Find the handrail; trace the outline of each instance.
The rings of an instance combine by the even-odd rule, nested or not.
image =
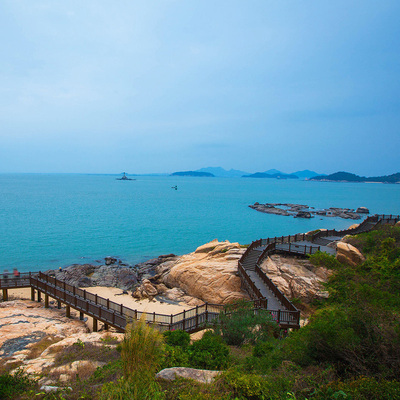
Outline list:
[[[43,293],[94,318],[123,331],[128,321],[134,319],[145,318],[146,322],[156,326],[161,330],[182,329],[191,332],[199,329],[203,327],[205,323],[217,318],[225,306],[220,304],[207,303],[176,314],[171,314],[149,313],[135,310],[86,291],[86,290],[69,284],[46,274],[40,272],[36,274],[25,273],[21,279],[22,287],[30,287]],[[254,309],[267,308],[267,303],[266,299],[258,299],[247,302],[251,303]],[[0,279],[0,286],[5,290],[12,286],[1,284],[9,281],[8,279]]]
[[[307,239],[308,241],[312,242],[319,238],[333,236],[343,236],[347,234],[356,234],[365,231],[372,230],[379,223],[387,221],[395,223],[400,220],[400,215],[375,215],[367,217],[361,224],[354,228],[338,231],[334,229],[326,231],[319,231],[308,237],[305,233],[299,234],[291,235],[257,240],[253,242],[239,260],[238,265],[239,274],[247,287],[252,293],[254,297],[261,296],[261,293],[245,270],[243,264],[254,248],[264,246],[266,247],[256,261],[254,268],[257,274],[278,299],[287,309],[289,314],[294,318],[291,313],[295,313],[296,316],[294,320],[299,324],[300,312],[286,297],[262,270],[260,266],[265,258],[273,252],[279,251],[294,252],[291,247],[291,243],[299,241],[299,239],[303,241]],[[299,254],[312,254],[316,251],[320,250],[320,246],[296,245],[296,248],[304,248],[304,252],[296,251]],[[288,248],[277,247],[284,244],[288,244]],[[280,310],[275,316],[280,319]]]

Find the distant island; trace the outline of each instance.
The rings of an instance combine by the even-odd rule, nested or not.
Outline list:
[[[365,177],[359,176],[355,174],[346,172],[337,172],[332,174],[323,176],[316,176],[309,179],[311,181],[320,181],[343,182],[368,182],[389,183],[400,183],[400,173],[393,174],[384,176],[372,177]]]
[[[211,173],[207,172],[191,171],[183,171],[179,172],[175,172],[170,175],[173,176],[184,176],[201,177],[214,177],[216,176]]]
[[[233,169],[227,170],[221,167],[207,167],[192,171],[187,171],[175,172],[170,176],[196,176],[213,177],[236,178],[246,177],[255,178],[263,178],[286,179],[296,179],[305,180],[317,176],[321,176],[323,175],[313,171],[307,170],[298,171],[293,173],[288,174],[281,171],[275,169],[271,169],[266,171],[253,173]]]
[[[257,172],[257,173],[246,175],[243,176],[243,178],[266,178],[285,179],[299,179],[299,177],[293,174],[278,173],[270,174],[261,172]]]

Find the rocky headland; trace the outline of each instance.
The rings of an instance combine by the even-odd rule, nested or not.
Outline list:
[[[356,220],[361,218],[361,214],[369,214],[369,210],[365,207],[360,207],[355,210],[354,209],[333,207],[325,209],[316,209],[307,205],[284,203],[269,203],[261,204],[256,201],[253,205],[249,205],[249,207],[257,211],[270,214],[286,216],[292,216],[296,218],[312,218],[315,216],[330,217],[334,217],[346,219],[352,219]]]
[[[123,335],[115,332],[90,332],[86,324],[78,319],[78,314],[75,319],[66,318],[65,311],[57,309],[56,302],[51,301],[49,309],[44,308],[42,304],[26,300],[16,300],[0,303],[0,368],[11,370],[19,367],[38,376],[45,375],[39,383],[44,391],[56,390],[55,384],[65,384],[79,376],[83,377],[105,364],[108,357],[115,355],[115,343],[122,340]],[[146,299],[182,303],[192,306],[205,302],[221,304],[227,304],[239,299],[249,299],[238,275],[238,261],[246,249],[237,243],[221,242],[216,239],[197,248],[194,252],[181,256],[171,254],[158,257],[132,267],[119,266],[117,260],[102,266],[85,265],[73,265],[61,271],[57,270],[50,272],[55,276],[82,287],[93,285],[117,287],[123,292],[128,292],[138,300]],[[332,272],[324,267],[317,267],[311,264],[308,259],[273,254],[262,262],[261,268],[287,298],[303,305],[302,310],[303,318],[308,316],[307,305],[316,299],[327,297],[324,285]],[[351,264],[359,264],[364,260],[363,255],[345,239],[337,243],[337,260]],[[73,362],[69,362],[71,353],[76,354]]]

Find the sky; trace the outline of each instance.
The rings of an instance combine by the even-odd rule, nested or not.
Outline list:
[[[323,173],[347,171],[367,176],[383,175],[399,172],[400,124],[400,0],[351,0],[249,0],[162,0],[148,1],[2,0],[0,6],[0,173],[19,172],[104,173],[150,173],[192,170],[212,166],[255,172],[275,168],[286,173],[308,169]]]

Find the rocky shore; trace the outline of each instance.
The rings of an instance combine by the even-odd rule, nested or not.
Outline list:
[[[333,207],[325,209],[316,209],[307,205],[284,203],[269,203],[261,204],[257,202],[248,206],[257,211],[270,214],[286,216],[292,216],[296,218],[313,218],[314,216],[333,217],[356,220],[361,218],[361,214],[369,214],[369,210],[365,207],[360,207],[355,210],[347,208],[339,208]]]
[[[126,302],[128,298],[138,306],[144,303],[155,302],[155,306],[170,302],[191,307],[204,302],[226,304],[239,299],[249,299],[248,295],[242,288],[242,284],[237,272],[238,261],[246,249],[237,243],[221,242],[216,239],[197,248],[194,252],[181,256],[177,256],[173,254],[163,255],[132,267],[120,266],[117,259],[100,266],[85,265],[73,265],[61,271],[57,270],[49,271],[53,275],[71,284],[94,289],[101,295],[103,290],[121,291],[117,301]],[[115,349],[115,340],[122,340],[123,334],[103,332],[91,333],[84,321],[78,320],[78,315],[73,319],[65,318],[65,310],[57,309],[56,303],[51,300],[49,309],[44,308],[40,303],[30,301],[15,300],[0,303],[0,368],[14,369],[20,366],[28,372],[47,376],[40,381],[44,391],[51,391],[55,382],[68,382],[72,376],[85,376],[87,371],[92,371],[106,363],[100,355],[104,353],[111,354]],[[265,259],[261,268],[288,298],[302,303],[303,317],[307,317],[307,304],[316,299],[326,297],[327,293],[324,289],[324,283],[332,273],[325,268],[314,266],[306,259],[275,254]],[[353,263],[363,262],[362,254],[352,246],[344,241],[337,244],[338,252],[337,258],[344,262]],[[77,346],[89,350],[88,355],[71,363],[67,362],[63,355],[77,350]],[[109,286],[103,289],[99,286]]]

